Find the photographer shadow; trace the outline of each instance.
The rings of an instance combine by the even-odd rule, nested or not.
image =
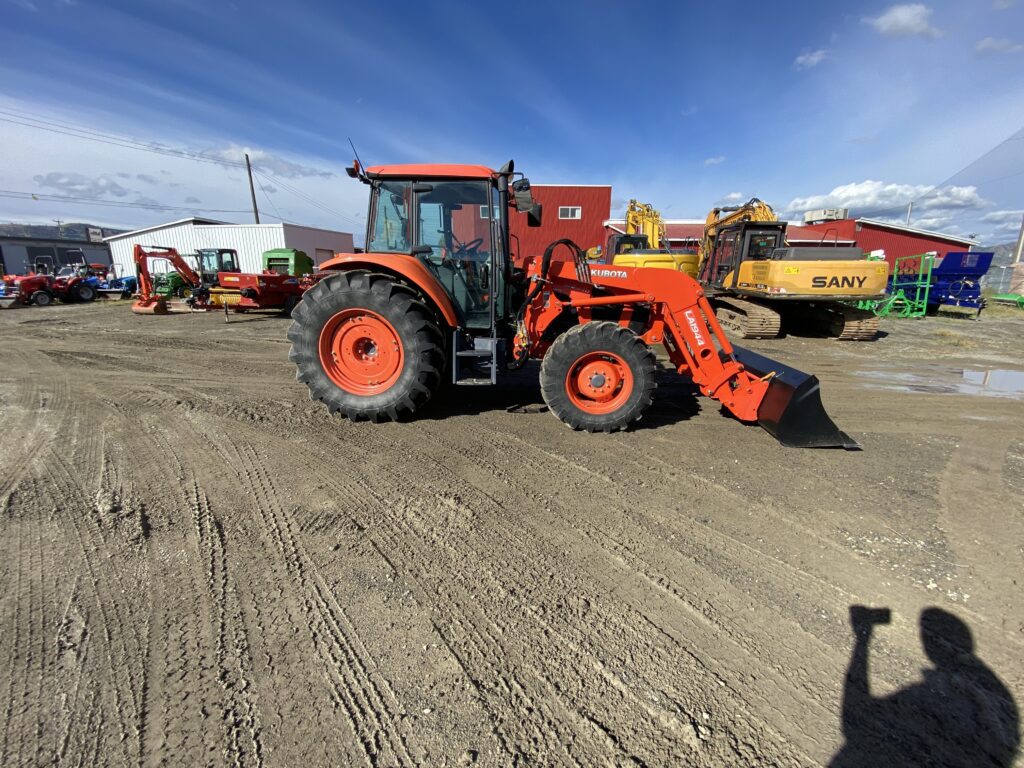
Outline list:
[[[846,742],[829,764],[834,768],[880,766],[1009,766],[1014,762],[1020,742],[1018,710],[1010,692],[994,672],[975,655],[972,633],[964,622],[951,613],[936,607],[925,608],[920,617],[920,634],[925,653],[934,666],[923,670],[923,680],[884,697],[871,696],[869,681],[869,644],[874,626],[890,622],[889,609],[871,609],[861,606],[850,606],[850,619],[856,639],[845,681],[842,708],[842,725]]]

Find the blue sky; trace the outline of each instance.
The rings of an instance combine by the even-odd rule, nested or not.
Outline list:
[[[510,157],[537,183],[612,183],[617,208],[632,196],[653,203],[671,218],[702,217],[713,204],[757,195],[790,215],[815,206],[846,205],[861,215],[901,218],[912,199],[918,226],[981,236],[988,243],[1013,239],[1024,203],[1024,0],[859,4],[780,2],[743,16],[741,3],[722,13],[714,3],[629,4],[575,1],[499,3],[323,2],[0,0],[0,133],[7,157],[0,167],[0,190],[37,193],[38,201],[0,197],[0,221],[88,220],[109,225],[139,226],[196,213],[243,221],[249,194],[237,162],[248,149],[260,174],[259,203],[269,217],[358,232],[362,225],[366,189],[344,176],[350,136],[367,163],[416,161],[501,163]],[[223,164],[170,156],[181,151],[222,159]],[[56,202],[45,194],[107,204]],[[137,150],[133,142],[160,148],[163,154]]]

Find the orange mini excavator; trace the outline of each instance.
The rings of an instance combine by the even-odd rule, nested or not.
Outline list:
[[[151,246],[147,249],[136,243],[133,254],[138,280],[138,291],[136,299],[132,306],[132,311],[137,314],[167,314],[171,312],[166,297],[155,293],[152,275],[150,268],[150,261],[160,259],[168,261],[173,269],[180,275],[191,293],[199,290],[202,285],[202,278],[174,248]]]
[[[357,161],[348,172],[371,187],[365,253],[338,254],[320,266],[330,274],[305,294],[288,333],[298,378],[331,412],[374,421],[408,417],[425,405],[446,379],[455,385],[495,383],[504,371],[539,359],[541,392],[552,413],[572,428],[606,432],[622,429],[641,417],[654,398],[658,366],[652,346],[662,344],[675,370],[743,422],[757,422],[786,446],[856,448],[857,444],[834,424],[822,406],[817,378],[729,343],[699,283],[683,272],[612,265],[590,265],[577,245],[563,239],[525,260],[525,269],[513,269],[508,220],[515,210],[528,216],[530,225],[540,225],[541,211],[531,194],[529,181],[514,173],[512,161],[498,170],[472,165],[397,165],[362,168]],[[568,248],[572,260],[554,261],[556,248]]]

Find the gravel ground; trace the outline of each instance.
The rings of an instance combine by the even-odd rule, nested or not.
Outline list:
[[[374,426],[331,418],[294,380],[282,318],[216,315],[137,317],[119,302],[0,312],[0,665],[0,765],[539,765],[982,765],[1020,762],[1017,705],[1024,695],[1024,401],[1010,392],[1022,376],[984,370],[1022,371],[1024,313],[885,322],[877,343],[850,343],[791,337],[750,346],[820,376],[826,408],[863,452],[782,449],[767,433],[726,417],[667,370],[661,376],[655,405],[637,429],[613,435],[575,434],[542,410],[534,367],[497,386],[446,393],[414,422]],[[860,604],[891,609],[891,621],[854,635],[849,608]]]

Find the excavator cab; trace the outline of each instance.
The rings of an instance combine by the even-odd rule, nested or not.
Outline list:
[[[705,260],[699,280],[703,283],[716,288],[728,287],[736,288],[738,284],[740,264],[746,261],[761,261],[771,259],[773,252],[785,244],[786,222],[754,222],[747,221],[724,227],[716,234],[711,255]]]

